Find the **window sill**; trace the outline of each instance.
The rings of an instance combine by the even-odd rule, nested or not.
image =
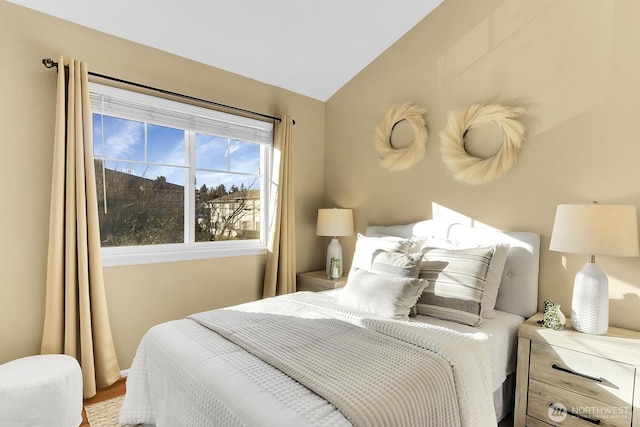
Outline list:
[[[221,242],[215,244],[215,247],[201,247],[202,244],[159,245],[131,247],[105,248],[101,250],[103,267],[112,267],[130,265],[161,263],[207,259],[242,256],[250,256],[265,255],[267,249],[261,242]]]

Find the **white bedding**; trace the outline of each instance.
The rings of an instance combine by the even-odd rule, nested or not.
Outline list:
[[[475,334],[480,333],[485,334],[488,345],[491,367],[492,391],[496,391],[504,382],[507,376],[515,372],[517,355],[517,340],[518,328],[525,319],[518,315],[495,310],[496,318],[490,319],[485,319],[482,326],[474,327],[429,316],[418,315],[408,319],[408,323],[425,323],[468,334]],[[342,289],[336,289],[322,292],[326,297],[337,298]]]
[[[142,340],[127,380],[127,392],[120,416],[121,423],[146,423],[161,426],[206,426],[259,425],[300,426],[308,425],[331,426],[350,425],[349,421],[328,402],[279,371],[189,318],[153,327]],[[433,408],[425,408],[429,413],[430,425],[461,425],[468,426],[495,425],[496,416],[493,407],[492,393],[494,378],[486,346],[488,335],[473,327],[472,331],[458,330],[415,320],[403,321],[384,319],[341,308],[330,294],[300,292],[277,300],[287,299],[298,305],[307,307],[299,315],[308,317],[329,316],[427,347],[446,360],[452,368],[457,398]],[[272,298],[244,305],[243,310],[273,312]]]
[[[120,423],[125,424],[143,423],[160,427],[197,426],[261,426],[267,413],[274,426],[334,426],[339,427],[351,425],[334,407],[304,387],[261,360],[243,351],[222,337],[208,330],[189,318],[165,323],[151,328],[141,341],[127,379],[127,390],[120,415]]]
[[[513,410],[513,384],[517,358],[517,342],[518,328],[525,318],[519,315],[495,310],[496,317],[492,319],[485,319],[483,325],[475,327],[427,316],[418,315],[407,320],[412,323],[426,323],[468,334],[481,333],[486,334],[491,367],[492,388],[494,395],[494,407],[499,421]],[[336,299],[341,289],[337,289],[322,292],[328,296]]]
[[[496,310],[496,319],[485,319],[484,324],[476,328],[461,324],[426,316],[416,316],[416,318],[411,320],[417,322],[424,322],[449,328],[462,332],[470,333],[475,332],[481,332],[487,335],[492,372],[492,390],[495,391],[501,386],[509,374],[515,372],[517,355],[517,338],[518,328],[525,319],[520,316]]]
[[[494,406],[498,421],[509,414],[513,408],[513,383],[506,380],[512,381],[516,368],[517,352],[517,341],[518,327],[524,320],[522,316],[495,310],[496,318],[492,319],[486,319],[481,327],[474,327],[427,316],[416,316],[414,322],[424,322],[467,333],[478,332],[486,334],[489,349],[491,368],[492,388],[494,395]]]

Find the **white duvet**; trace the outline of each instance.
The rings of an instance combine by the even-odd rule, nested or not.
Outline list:
[[[146,423],[161,426],[205,426],[262,425],[285,426],[396,425],[473,426],[496,425],[492,396],[492,379],[485,334],[456,332],[439,326],[378,318],[341,307],[334,299],[321,293],[298,293],[199,314],[152,328],[141,342],[127,381],[127,392],[120,416],[121,423]],[[309,343],[318,343],[312,350]]]

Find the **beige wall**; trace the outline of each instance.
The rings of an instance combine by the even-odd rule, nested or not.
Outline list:
[[[570,313],[573,278],[588,257],[568,255],[563,269],[562,254],[547,251],[557,203],[587,203],[594,199],[604,203],[640,205],[640,150],[638,125],[640,110],[640,28],[635,20],[640,14],[640,3],[635,0],[590,1],[574,0],[448,0],[358,75],[326,103],[325,204],[353,208],[359,233],[369,224],[403,223],[431,217],[434,203],[500,229],[533,231],[542,235],[539,305],[546,298],[561,303],[564,312]],[[470,104],[497,102],[526,108],[527,140],[517,163],[505,177],[482,186],[469,186],[455,182],[441,160],[439,134],[445,125],[447,111]],[[379,166],[373,143],[373,131],[389,107],[404,102],[413,102],[429,109],[426,118],[430,136],[425,159],[407,171],[391,173]],[[597,260],[610,279],[610,324],[640,330],[640,258],[614,258],[602,256]],[[355,238],[343,239],[346,254],[352,251]]]
[[[43,57],[57,58],[61,54],[84,60],[93,71],[273,115],[291,114],[295,118],[294,143],[298,262],[300,272],[322,266],[322,242],[315,237],[315,215],[323,200],[324,103],[283,90],[59,20],[0,0],[0,53],[0,145],[2,149],[0,216],[0,357],[0,363],[19,357],[38,353],[42,331],[52,151],[56,73],[43,67],[40,62]],[[258,256],[124,267],[105,268],[106,289],[114,338],[121,368],[128,368],[142,334],[152,325],[202,310],[253,300],[261,296],[264,257]]]

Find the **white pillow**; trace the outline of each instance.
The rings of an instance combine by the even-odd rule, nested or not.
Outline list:
[[[361,269],[355,269],[350,272],[345,286],[341,291],[339,297],[339,303],[344,306],[375,314],[379,316],[391,318],[407,318],[411,310],[427,285],[427,281],[418,278],[379,274],[371,273]]]
[[[428,240],[434,237],[422,236],[412,236],[408,238],[404,238],[399,236],[387,234],[383,234],[378,232],[373,232],[375,233],[365,235],[365,237],[376,238],[388,238],[392,239],[410,241],[412,245],[409,250],[409,252],[419,252],[422,247],[427,244]]]
[[[423,255],[423,253],[416,253],[406,254],[399,252],[388,252],[376,252],[373,258],[369,272],[380,274],[417,278],[419,274]]]
[[[370,237],[358,234],[351,270],[354,270],[358,268],[368,270],[371,268],[373,259],[376,254],[382,252],[398,252],[406,254],[414,248],[414,242],[410,239],[406,239],[392,236],[382,237]]]
[[[432,237],[426,240],[421,249],[422,251],[427,247],[431,247],[451,249],[463,249],[489,247],[493,248],[493,253],[487,273],[485,286],[482,301],[482,312],[481,314],[484,319],[495,318],[496,316],[494,310],[504,269],[510,246],[508,242],[497,242],[490,244],[456,241]]]

